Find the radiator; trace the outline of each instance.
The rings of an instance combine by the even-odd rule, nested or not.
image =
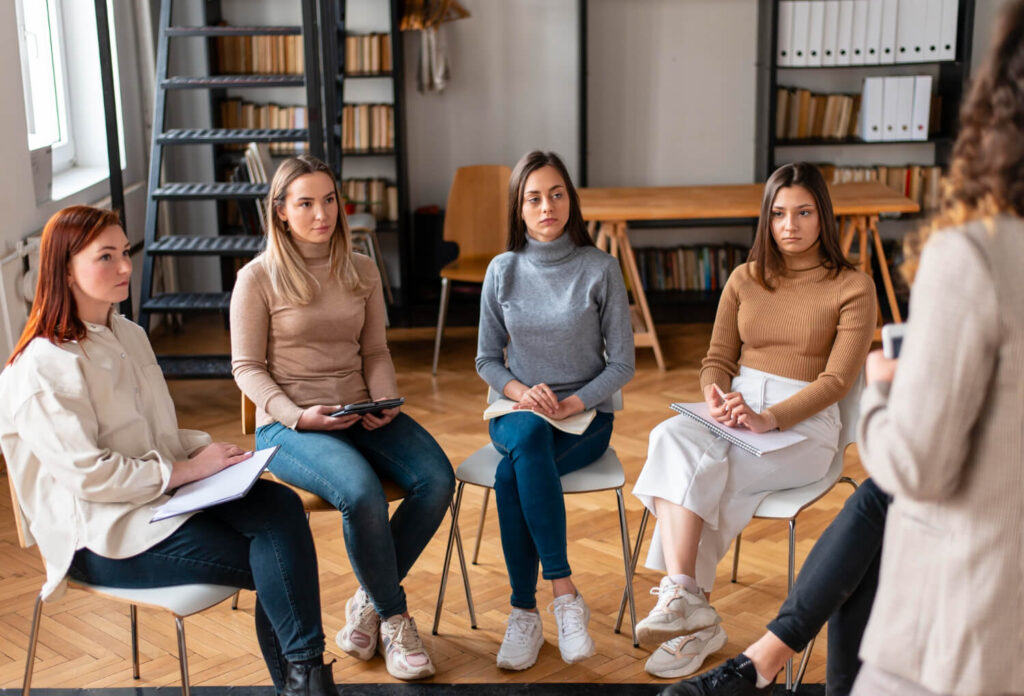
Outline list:
[[[39,237],[32,237],[16,243],[14,251],[0,260],[0,366],[10,354],[25,325],[34,295],[37,274],[39,247]]]

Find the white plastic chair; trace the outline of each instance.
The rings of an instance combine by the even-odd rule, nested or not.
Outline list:
[[[795,581],[795,562],[796,550],[795,531],[797,518],[800,512],[813,504],[829,492],[840,482],[847,483],[856,489],[858,484],[851,478],[842,475],[845,452],[848,446],[856,441],[856,433],[859,416],[859,400],[864,383],[863,372],[839,403],[841,427],[837,451],[826,474],[820,479],[804,486],[774,491],[761,501],[753,518],[764,519],[787,520],[789,524],[789,541],[787,593],[791,590]],[[796,680],[792,679],[792,660],[788,661],[786,667],[786,689],[797,692],[814,645],[813,638],[803,653]],[[631,559],[631,577],[635,570],[650,514],[649,510],[645,507],[638,531],[638,535]],[[736,537],[731,581],[735,583],[737,579],[741,538],[741,534]],[[616,625],[617,632],[623,619],[625,599],[625,592],[619,610]],[[631,581],[626,587],[632,591]]]
[[[459,465],[455,474],[457,482],[452,529],[448,541],[442,573],[432,632],[437,635],[446,587],[464,487],[468,484],[483,487],[485,491],[473,560],[476,563],[490,491],[494,486],[496,469],[503,458],[490,442],[472,454]],[[612,490],[616,492],[625,574],[627,578],[631,578],[629,536],[622,491],[625,481],[624,470],[613,448],[609,447],[603,455],[591,464],[561,477],[561,486],[564,495]],[[627,596],[633,629],[633,645],[639,647],[635,630],[635,606],[631,583],[627,583]],[[622,395],[620,390],[613,395],[613,408],[616,412],[622,409]],[[472,628],[476,628],[475,611],[467,588]],[[500,398],[493,390],[488,390],[488,403]],[[468,589],[468,577],[463,566],[463,575]]]
[[[233,596],[241,588],[212,584],[193,584],[141,589],[116,588],[69,580],[67,588],[82,590],[129,605],[133,678],[140,678],[137,623],[137,606],[145,606],[164,610],[172,614],[176,625],[180,672],[183,696],[190,696],[190,689],[185,634],[183,618],[201,612]],[[29,696],[43,602],[41,593],[35,600],[23,681],[22,696]],[[19,543],[23,549],[36,544],[17,498],[12,479],[9,483]]]

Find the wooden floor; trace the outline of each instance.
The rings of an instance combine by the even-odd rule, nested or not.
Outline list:
[[[469,567],[480,628],[471,631],[457,566],[453,565],[439,636],[430,635],[448,527],[443,525],[404,583],[412,613],[437,667],[436,682],[656,682],[642,670],[652,646],[633,649],[628,633],[614,634],[612,629],[622,587],[623,567],[614,493],[568,496],[569,554],[576,582],[591,608],[591,630],[598,654],[581,664],[569,667],[559,658],[553,616],[543,612],[546,642],[534,669],[509,674],[495,668],[495,655],[504,630],[509,590],[501,554],[494,506],[488,512],[479,565]],[[173,623],[166,614],[140,609],[142,678],[136,682],[131,679],[127,609],[74,591],[57,603],[45,606],[33,685],[40,687],[176,686],[179,679]],[[435,436],[454,464],[488,441],[486,426],[480,419],[485,387],[474,372],[475,330],[452,328],[446,336],[438,377],[430,376],[433,330],[405,329],[390,332],[390,343],[407,411]],[[659,326],[669,370],[659,374],[650,349],[638,349],[636,378],[625,388],[625,410],[617,415],[612,442],[627,471],[626,501],[631,535],[635,535],[643,508],[628,492],[642,466],[650,429],[669,415],[670,400],[698,400],[697,372],[709,338],[709,325]],[[720,564],[713,601],[723,618],[730,642],[704,666],[711,666],[742,650],[761,633],[785,596],[788,529],[784,523],[756,521],[745,532],[738,584],[729,583],[731,555]],[[225,604],[186,620],[192,685],[248,685],[269,683],[252,627],[253,595],[244,592],[238,612]],[[6,477],[0,478],[0,609],[0,689],[21,685],[32,606],[43,579],[38,552],[17,547]],[[334,672],[338,682],[392,682],[379,657],[365,663],[342,654],[333,639],[343,624],[344,604],[357,587],[344,550],[339,515],[319,512],[311,521],[317,545],[327,651],[338,659]],[[181,426],[209,430],[216,439],[252,444],[240,434],[238,391],[231,381],[180,381],[170,383]],[[801,516],[797,527],[800,562],[844,501],[849,489],[841,486]],[[215,345],[227,352],[227,335],[218,322],[197,332],[155,339],[164,351],[203,352]],[[483,491],[467,486],[460,527],[468,549],[472,547]],[[641,567],[634,582],[641,617],[655,604],[648,591],[661,577]],[[806,678],[808,682],[824,681],[825,636],[823,632]],[[847,473],[861,481],[864,475],[852,447],[847,454]],[[542,610],[551,599],[549,586],[542,586],[538,599]]]

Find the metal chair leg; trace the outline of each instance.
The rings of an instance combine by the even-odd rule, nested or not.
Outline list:
[[[731,583],[736,583],[738,575],[738,566],[740,553],[741,539],[742,534],[738,534],[735,540],[733,565],[731,579]]]
[[[130,618],[131,638],[132,663],[133,679],[140,679],[138,635],[137,606],[132,603],[129,607]]]
[[[437,635],[447,582],[447,578],[450,567],[452,553],[458,525],[458,520],[465,483],[460,481],[456,491],[455,500],[451,510],[451,528],[447,545],[442,571],[432,631],[432,635]]]
[[[625,581],[625,587],[628,598],[630,614],[633,644],[634,647],[639,647],[636,630],[636,613],[633,589],[632,556],[629,546],[629,534],[622,491],[621,487],[616,489],[623,557]]]
[[[787,580],[787,596],[791,592],[795,579],[795,519],[789,519],[789,554]],[[793,683],[792,658],[786,662],[786,687],[787,691],[792,690]]]
[[[179,661],[182,685],[182,696],[190,696],[190,690],[187,651],[185,639],[184,622],[183,618],[179,616],[175,616],[179,656]]]
[[[644,536],[651,512],[645,506],[638,530],[637,540],[631,557],[630,568],[630,576],[627,586],[631,588]],[[621,626],[628,597],[627,588],[624,587],[614,629],[614,633],[620,633]]]
[[[233,596],[231,604],[231,610],[237,610],[239,602],[240,594],[240,590],[238,590]]]
[[[41,593],[36,599],[33,612],[33,617],[30,632],[26,663],[23,681],[22,696],[30,696],[31,681],[34,667],[35,656],[38,639],[38,631],[42,608],[42,598]]]
[[[462,575],[465,595],[470,616],[471,629],[477,629],[477,622],[475,612],[475,608],[472,597],[461,537],[461,533],[457,525],[454,529],[456,549],[458,556]]]
[[[438,320],[435,339],[435,343],[432,367],[432,374],[436,376],[437,372],[441,342],[443,331],[446,321],[450,290],[450,282],[448,278],[442,278],[442,282],[441,295],[439,305]]]
[[[801,658],[795,679],[791,690],[793,694],[797,694],[812,653],[815,641],[815,638],[812,638],[806,647]]]
[[[838,479],[837,483],[845,483],[851,486],[855,492],[859,486],[858,482],[854,479],[850,477],[846,476],[842,476]]]
[[[484,496],[481,508],[476,537],[472,562],[473,566],[478,564],[478,556],[482,538],[482,534],[485,522],[487,509],[489,504],[490,488],[484,488]]]

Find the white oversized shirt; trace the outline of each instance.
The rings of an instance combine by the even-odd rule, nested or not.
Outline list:
[[[178,429],[173,402],[145,332],[140,327],[112,311],[108,326],[87,324],[87,338],[58,345],[43,338],[35,338],[13,364],[0,373],[0,443],[30,536],[38,543],[48,574],[42,590],[43,599],[59,599],[65,588],[64,578],[76,551],[85,547],[105,557],[124,558],[136,555],[169,537],[188,517],[181,516],[149,524],[154,509],[165,501],[174,461],[180,461],[212,441],[205,432]]]

